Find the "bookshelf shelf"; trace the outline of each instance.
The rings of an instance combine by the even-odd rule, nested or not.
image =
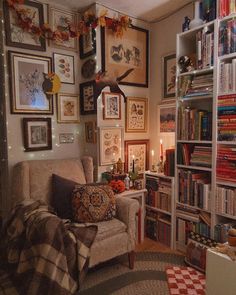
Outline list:
[[[236,145],[236,141],[217,141],[217,144],[224,145]]]
[[[220,213],[216,212],[216,215],[223,217],[230,218],[228,219],[236,220],[236,216],[234,216],[227,214]]]
[[[218,185],[222,185],[230,187],[236,187],[236,182],[224,181],[220,180],[216,180],[216,184]]]
[[[197,206],[193,206],[179,202],[177,200],[176,204],[184,208],[187,208],[197,210],[203,211],[211,214],[211,211],[209,210],[205,210],[207,209],[200,208]]]
[[[200,144],[212,144],[212,141],[197,140],[177,140],[177,143],[185,143]]]
[[[194,28],[185,32],[183,32],[178,35],[180,38],[184,36],[188,36],[189,35],[194,34],[198,31],[203,29],[203,28],[207,26],[209,27],[214,25],[214,21],[210,21],[210,22],[204,24],[200,26]]]
[[[222,22],[224,22],[233,18],[236,18],[236,13],[231,13],[231,14],[219,19],[220,24]]]
[[[165,210],[159,209],[161,208],[154,207],[147,205],[146,204],[146,208],[159,212],[167,215],[171,216],[171,212],[169,212]]]
[[[219,59],[220,62],[227,60],[229,60],[235,58],[236,58],[236,52],[232,53],[231,53],[220,56]]]
[[[181,77],[191,75],[200,75],[209,73],[213,72],[214,66],[213,66],[206,68],[197,70],[197,69],[192,71],[181,73],[180,72],[179,77]]]
[[[213,95],[203,95],[205,96],[200,96],[188,97],[184,98],[186,97],[181,97],[178,99],[182,102],[197,101],[201,100],[212,99]]]
[[[195,170],[204,171],[210,171],[211,173],[212,169],[213,168],[204,167],[200,166],[196,166],[184,165],[177,164],[177,168],[180,169],[182,168],[183,169]]]

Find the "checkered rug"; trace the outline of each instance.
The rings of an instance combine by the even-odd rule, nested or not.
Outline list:
[[[168,267],[166,270],[167,277],[170,294],[171,295],[178,295],[182,294],[193,295],[205,295],[205,276],[199,272],[190,267],[182,267],[175,266],[171,267]]]

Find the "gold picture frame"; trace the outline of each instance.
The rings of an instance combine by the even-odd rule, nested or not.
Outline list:
[[[59,123],[80,123],[79,97],[77,94],[59,93],[58,92],[57,99],[57,116],[58,114],[57,121]]]
[[[143,132],[143,133],[147,132],[147,125],[148,105],[148,100],[147,98],[133,97],[127,97],[126,108],[126,132],[132,133],[130,132],[136,133]]]

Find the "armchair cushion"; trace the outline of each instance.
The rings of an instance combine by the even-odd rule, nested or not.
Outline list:
[[[110,220],[115,216],[116,210],[115,199],[114,194],[110,186],[106,185],[100,185],[102,184],[96,185],[92,184],[92,185],[86,184],[88,185],[81,185],[77,184],[73,192],[72,202],[73,216],[74,221],[79,222],[97,222],[101,221]]]

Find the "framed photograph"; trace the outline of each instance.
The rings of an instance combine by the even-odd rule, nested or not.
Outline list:
[[[122,128],[112,127],[101,127],[100,130],[100,165],[109,165],[114,163],[118,161],[119,158],[123,159],[123,151],[122,153],[123,147],[123,130]]]
[[[107,71],[110,76],[118,77],[124,74],[128,70],[132,68],[134,69],[129,75],[120,82],[120,84],[127,85],[142,87],[148,87],[148,53],[149,35],[147,30],[135,26],[131,26],[124,31],[122,38],[117,38],[111,30],[104,27],[101,28],[102,64],[102,70],[103,72]]]
[[[53,100],[52,95],[46,95],[43,90],[43,84],[47,73],[52,72],[51,65],[51,59],[50,57],[27,54],[22,53],[18,52],[9,51],[9,77],[11,93],[11,112],[17,114],[23,113],[40,114],[53,114]]]
[[[125,170],[128,174],[129,171],[133,171],[133,170],[139,174],[143,174],[147,169],[148,171],[149,163],[149,140],[128,140],[126,141],[125,142]]]
[[[9,9],[7,1],[3,1],[4,7],[5,25],[6,45],[9,46],[28,49],[33,50],[42,51],[46,51],[46,43],[45,39],[34,34],[29,33],[21,28],[17,25],[18,19],[16,13],[13,9]],[[28,0],[24,0],[24,4],[21,5],[22,8],[27,10],[31,17],[33,22],[33,25],[38,26],[42,26],[44,23],[43,4],[37,2],[33,2]]]
[[[85,137],[86,143],[96,143],[96,132],[95,132],[97,128],[96,123],[95,121],[88,121],[90,122],[85,122]]]
[[[53,59],[54,71],[59,77],[61,82],[67,84],[75,84],[74,62],[74,56],[56,53],[53,53]]]
[[[175,132],[175,123],[176,109],[175,104],[164,104],[166,105],[162,105],[158,106],[158,110],[160,121],[159,125],[160,127],[160,133],[171,133]]]
[[[74,134],[72,133],[60,133],[59,136],[59,142],[60,144],[69,143],[74,143]]]
[[[54,31],[58,30],[59,27],[61,31],[65,30],[66,33],[66,31],[69,23],[73,24],[76,28],[78,22],[77,20],[78,16],[77,14],[71,11],[63,10],[58,8],[52,7],[50,7],[50,13],[49,17],[51,28]],[[78,49],[78,42],[77,38],[69,38],[69,40],[60,40],[52,41],[52,44],[56,47],[61,47],[68,50],[72,50],[77,51]]]
[[[52,143],[51,122],[51,118],[23,118],[23,125],[24,145],[25,151],[32,151],[51,150],[52,148]]]
[[[176,54],[169,54],[171,55],[164,56],[163,59],[163,99],[167,99],[174,98],[175,96],[175,90],[176,70]]]
[[[90,81],[83,83],[80,84],[80,103],[81,115],[94,114],[98,113],[97,112],[97,101],[94,96],[95,92],[95,81],[93,80],[94,81]]]
[[[78,123],[80,122],[79,113],[79,99],[78,95],[74,94],[59,93],[57,96],[57,109],[58,117],[57,119],[58,123]]]
[[[147,98],[131,97],[127,97],[126,110],[126,132],[146,132],[147,130],[147,118],[148,106],[148,102]]]
[[[115,119],[121,119],[121,95],[117,93],[104,92],[102,93],[103,105],[103,118],[104,120]]]
[[[95,29],[90,28],[87,33],[80,36],[79,41],[80,48],[79,49],[80,53],[80,57],[81,59],[85,58],[94,54],[96,54],[96,33]]]

